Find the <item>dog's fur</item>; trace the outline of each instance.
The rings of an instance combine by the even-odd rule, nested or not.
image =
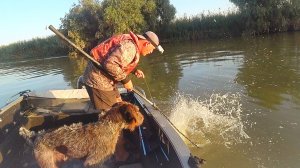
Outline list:
[[[84,159],[84,165],[89,166],[101,164],[115,152],[117,141],[123,129],[127,129],[131,131],[143,123],[144,117],[139,111],[138,107],[132,104],[125,102],[121,102],[115,104],[98,122],[82,125],[81,123],[73,124],[69,126],[64,126],[50,132],[35,135],[24,128],[20,128],[20,134],[28,141],[33,138],[29,134],[36,137],[33,143],[35,157],[40,167],[45,168],[58,168],[57,164],[72,158],[77,158]]]

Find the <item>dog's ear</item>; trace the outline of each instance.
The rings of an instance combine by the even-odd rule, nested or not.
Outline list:
[[[123,102],[118,102],[114,104],[113,103],[112,108],[113,108],[121,105],[122,103]]]
[[[136,119],[132,116],[132,115],[130,111],[128,111],[128,104],[123,104],[120,108],[120,112],[122,116],[125,120],[128,124],[129,123],[133,121],[134,120]]]
[[[130,123],[134,120],[136,119],[132,116],[131,112],[127,111],[125,113],[125,120],[129,123]]]

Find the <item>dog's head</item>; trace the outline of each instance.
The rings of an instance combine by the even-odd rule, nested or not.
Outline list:
[[[130,103],[126,102],[122,101],[124,102],[120,102],[113,105],[111,110],[110,111],[114,113],[114,120],[119,120],[117,121],[123,120],[121,121],[125,122],[125,129],[128,129],[132,131],[143,123],[144,117],[139,110],[140,109],[136,106]]]

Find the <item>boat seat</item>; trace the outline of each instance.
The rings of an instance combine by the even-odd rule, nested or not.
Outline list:
[[[143,168],[142,164],[140,163],[134,163],[132,164],[128,164],[120,166],[119,168]]]
[[[84,113],[88,112],[88,111],[90,107],[90,103],[89,101],[87,102],[78,102],[70,103],[66,103],[61,107],[60,111],[64,113]]]

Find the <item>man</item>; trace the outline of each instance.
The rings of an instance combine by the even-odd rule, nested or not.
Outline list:
[[[144,73],[136,67],[141,55],[145,56],[152,53],[155,48],[159,50],[163,54],[163,48],[159,44],[159,40],[156,34],[148,30],[144,35],[137,35],[133,33],[114,36],[108,39],[97,46],[91,50],[91,55],[103,66],[103,70],[100,69],[90,61],[87,66],[83,75],[83,82],[85,85],[90,98],[96,109],[106,111],[110,109],[113,104],[122,101],[116,85],[120,81],[128,91],[133,91],[133,86],[132,82],[128,76],[132,72],[136,77],[140,78],[144,78]]]

